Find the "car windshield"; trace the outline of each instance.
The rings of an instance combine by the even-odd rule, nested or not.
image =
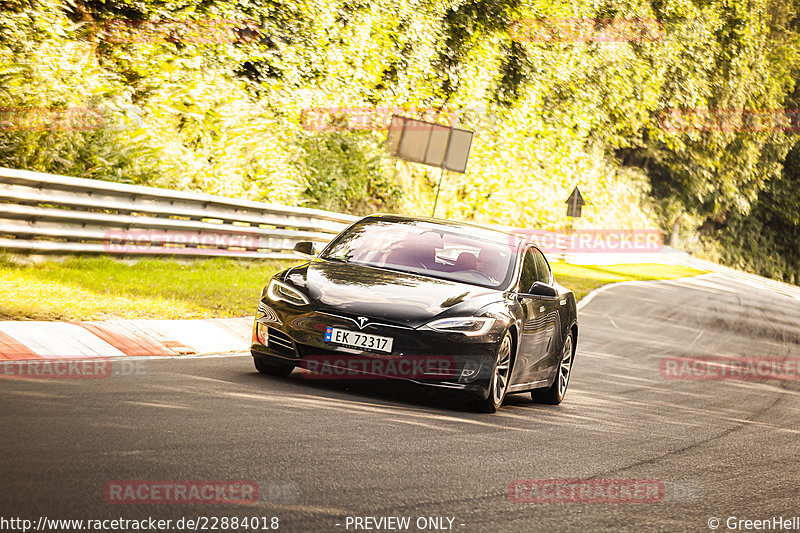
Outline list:
[[[322,259],[345,262],[412,273],[494,288],[501,288],[508,284],[513,273],[516,244],[511,237],[507,243],[501,240],[495,241],[477,236],[454,233],[443,227],[425,222],[407,221],[365,220],[354,225],[335,239],[321,254]],[[475,235],[484,231],[476,228]]]

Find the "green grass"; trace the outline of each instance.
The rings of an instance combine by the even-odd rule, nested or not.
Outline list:
[[[254,314],[256,301],[265,282],[272,274],[299,261],[239,261],[228,259],[184,261],[149,259],[136,262],[125,262],[109,258],[77,258],[33,264],[20,264],[0,256],[0,320],[85,320],[149,318],[173,319],[184,318],[219,318],[248,316]],[[628,280],[668,279],[699,274],[696,270],[676,266],[651,265],[582,266],[554,262],[553,269],[559,283],[573,290],[579,299],[595,288],[607,283]]]
[[[680,266],[657,264],[629,264],[607,265],[578,265],[563,263],[552,263],[551,267],[558,283],[572,290],[579,301],[590,291],[606,284],[621,281],[667,279],[672,279],[702,274],[702,271]]]
[[[6,259],[0,262],[0,319],[69,320],[152,318],[172,319],[183,318],[219,318],[254,315],[258,297],[267,279],[277,271],[299,261],[238,261],[227,259],[212,259],[181,262],[161,259],[147,259],[132,264],[109,258],[74,258],[59,262],[52,261],[31,265],[18,265]]]

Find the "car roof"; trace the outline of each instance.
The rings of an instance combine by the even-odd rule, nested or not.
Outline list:
[[[391,214],[372,214],[361,219],[362,221],[371,220],[382,220],[390,222],[406,222],[410,221],[421,222],[432,227],[437,227],[464,232],[468,232],[468,234],[483,239],[511,245],[520,245],[525,239],[523,236],[500,229],[467,222],[439,219],[433,218]]]

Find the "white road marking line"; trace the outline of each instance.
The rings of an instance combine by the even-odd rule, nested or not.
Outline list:
[[[385,420],[391,422],[392,422],[423,427],[427,429],[449,432],[457,432],[455,429],[447,427],[437,426],[432,424],[428,424],[409,420],[405,420],[393,418],[390,418]]]
[[[259,501],[249,505],[252,506],[264,506],[284,511],[293,511],[340,516],[351,516],[356,513],[345,510],[333,508],[298,504],[281,504]]]
[[[616,359],[625,360],[628,358],[616,354],[612,354],[599,352],[590,351],[579,348],[576,357],[585,357],[601,359]]]
[[[704,333],[704,330],[701,330],[693,340],[687,347],[690,348],[697,342]]]
[[[153,407],[174,409],[187,410],[191,410],[191,408],[184,406],[172,405],[160,403],[150,402],[130,401],[126,401],[126,403],[134,405],[138,405],[148,407]]]

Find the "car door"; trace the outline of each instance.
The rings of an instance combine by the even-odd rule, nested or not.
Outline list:
[[[543,356],[536,369],[538,379],[546,379],[550,377],[559,363],[561,331],[562,327],[559,297],[540,297],[538,309],[541,315],[541,319],[544,324],[544,332],[542,336],[542,348]],[[542,252],[534,247],[533,252],[536,261],[537,271],[537,281],[553,287],[554,279],[548,263]]]
[[[553,332],[548,313],[548,304],[540,297],[529,294],[529,289],[535,282],[540,280],[537,264],[536,248],[531,246],[525,252],[517,290],[519,302],[523,312],[520,340],[520,346],[515,363],[515,382],[523,384],[546,379],[546,372],[551,341],[549,339]]]

